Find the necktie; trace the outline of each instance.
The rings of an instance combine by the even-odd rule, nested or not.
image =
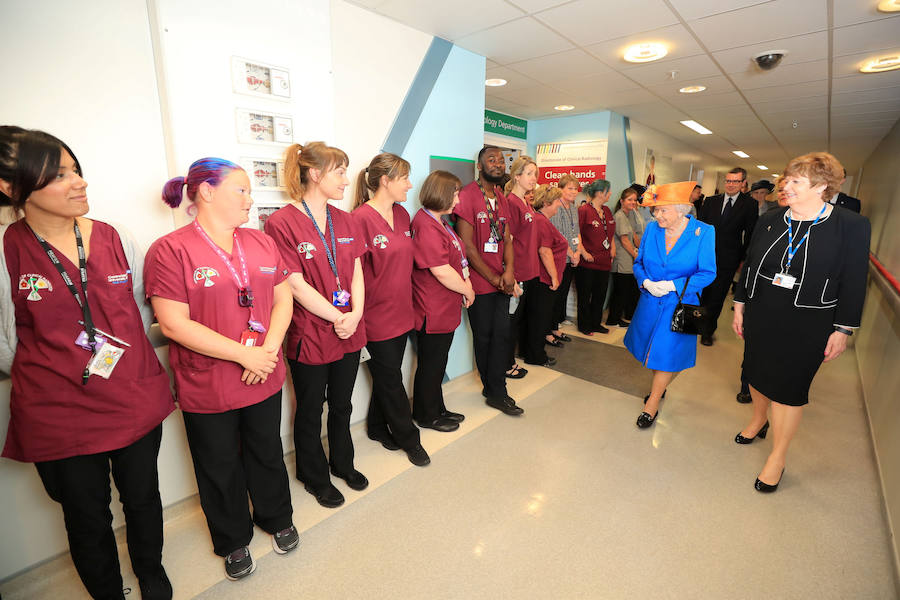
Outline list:
[[[726,196],[724,199],[724,205],[721,217],[721,221],[725,221],[729,216],[733,206],[733,200]]]

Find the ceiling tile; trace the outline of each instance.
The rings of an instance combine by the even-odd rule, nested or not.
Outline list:
[[[832,83],[832,87],[833,93],[837,93],[862,91],[900,86],[900,70],[896,70],[887,72],[874,74],[865,74],[861,73],[856,75],[845,77],[835,78]]]
[[[783,113],[775,114],[764,116],[763,120],[770,129],[774,132],[796,132],[796,135],[805,135],[812,131],[816,131],[827,126],[827,119],[823,111],[799,111],[791,114]],[[793,127],[796,122],[797,126]]]
[[[833,50],[835,56],[881,50],[896,46],[900,37],[900,17],[893,17],[889,18],[851,26],[836,28],[833,32]]]
[[[486,59],[486,68],[488,69],[500,66],[499,63],[494,62],[490,59]]]
[[[677,19],[662,0],[633,0],[615,3],[592,0],[577,0],[568,4],[539,13],[537,18],[579,45],[585,45],[608,40],[615,36],[621,36],[651,30],[678,23]]]
[[[825,30],[827,26],[826,15],[822,5],[822,0],[776,0],[766,3],[690,21],[689,25],[703,42],[706,47],[712,51],[742,46]]]
[[[799,98],[808,96],[827,95],[827,82],[823,80],[788,85],[774,86],[749,90],[744,91],[744,94],[751,103],[773,101],[781,99]]]
[[[886,111],[882,111],[857,114],[853,114],[833,115],[831,120],[833,125],[852,123],[874,123],[885,124],[883,123],[893,124],[900,116],[900,110],[890,110]]]
[[[834,2],[834,26],[839,27],[863,22],[890,18],[894,15],[877,11],[877,0],[840,0]]]
[[[509,0],[507,1],[524,11],[531,13],[540,11],[569,2],[571,0]]]
[[[501,64],[506,64],[571,49],[572,44],[536,21],[531,17],[525,17],[456,40],[457,45],[487,57]]]
[[[756,4],[760,4],[769,0],[717,0],[714,4],[708,0],[670,0],[670,2],[683,19],[688,20],[697,19],[734,10],[748,7]]]
[[[493,78],[501,78],[507,80],[506,86],[492,87],[486,87],[486,92],[489,96],[492,90],[496,90],[503,89],[507,91],[535,87],[541,83],[516,71],[504,66],[486,69],[486,79]]]
[[[525,13],[502,0],[456,0],[452,3],[440,2],[429,3],[427,11],[422,9],[422,3],[418,0],[389,0],[377,6],[377,12],[422,31],[450,40],[521,17]],[[472,14],[478,14],[477,20],[472,18]]]
[[[486,99],[485,108],[501,112],[522,118],[520,112],[526,108],[523,106],[514,102],[511,102],[498,99]]]
[[[764,71],[757,69],[742,73],[732,73],[731,78],[739,89],[744,90],[822,80],[827,80],[828,74],[828,60],[820,60],[807,63],[784,65],[770,71]]]
[[[648,86],[647,89],[660,96],[667,99],[685,97],[679,90],[684,87],[688,86],[701,85],[706,87],[707,89],[696,94],[690,94],[687,96],[700,95],[713,95],[726,92],[734,92],[735,88],[728,80],[725,76],[720,76],[701,78],[687,78],[669,82],[661,85]]]
[[[668,48],[668,53],[665,60],[671,60],[684,57],[703,54],[703,51],[686,29],[680,25],[675,25],[641,33],[630,35],[586,46],[586,50],[610,66],[617,69],[626,69],[635,65],[625,62],[623,58],[625,49],[630,45],[638,43],[658,42],[666,44]]]
[[[832,106],[840,106],[871,102],[892,101],[896,101],[900,96],[900,87],[892,87],[886,88],[872,89],[860,92],[832,93]]]
[[[761,71],[752,60],[754,56],[768,50],[778,49],[787,51],[777,70],[791,64],[808,62],[821,59],[827,55],[827,32],[821,32],[774,40],[713,52],[713,56],[726,73],[757,72]]]
[[[798,111],[805,111],[811,109],[818,109],[824,111],[827,107],[827,96],[810,96],[792,99],[779,99],[774,101],[764,102],[754,102],[753,107],[756,112],[761,115]]]
[[[506,90],[502,87],[493,89],[489,97],[514,102],[531,107],[548,105],[552,108],[555,105],[567,103],[568,104],[574,104],[577,97],[575,94],[564,92],[543,85],[539,85],[534,87],[517,90]]]
[[[832,117],[843,115],[852,115],[874,113],[888,111],[900,111],[900,95],[895,100],[878,102],[861,103],[855,104],[836,106],[832,106]]]
[[[603,93],[620,91],[639,88],[640,86],[629,79],[615,72],[598,76],[586,77],[572,77],[565,79],[561,79],[549,82],[552,87],[573,93],[583,95],[593,94],[598,92]]]
[[[698,55],[670,60],[657,61],[650,63],[621,69],[622,73],[644,85],[650,86],[663,84],[672,81],[671,73],[675,70],[675,77],[677,81],[713,76],[722,74],[718,68],[707,55]],[[685,82],[681,86],[689,84]]]
[[[834,78],[860,74],[860,68],[870,61],[881,57],[895,55],[900,55],[900,46],[895,46],[881,51],[859,53],[840,56],[836,56],[833,60],[833,65],[832,69]],[[882,74],[868,74],[873,77]],[[898,38],[900,38],[900,32],[898,32]]]
[[[695,118],[701,118],[703,115],[702,109],[738,106],[745,106],[746,102],[738,92],[727,92],[723,93],[706,95],[705,93],[693,94],[681,94],[677,97],[670,99],[671,103],[681,108],[690,114]]]
[[[592,56],[580,49],[576,49],[539,57],[507,65],[512,69],[544,83],[568,78],[593,76],[603,74],[618,75],[614,70],[608,67]]]

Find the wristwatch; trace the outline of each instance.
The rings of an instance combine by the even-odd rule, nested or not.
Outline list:
[[[833,329],[837,332],[839,332],[848,336],[852,336],[853,334],[853,330],[841,326],[835,325]]]

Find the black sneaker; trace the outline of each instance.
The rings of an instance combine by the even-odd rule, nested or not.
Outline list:
[[[158,571],[151,576],[143,577],[138,577],[142,600],[171,600],[173,596],[173,588],[162,565],[160,565]]]
[[[229,580],[236,581],[253,573],[256,567],[256,563],[251,555],[248,547],[244,546],[234,551],[224,558],[226,576]]]
[[[272,543],[274,551],[279,554],[285,554],[295,548],[299,545],[299,535],[293,524],[290,527],[282,530],[272,535]]]

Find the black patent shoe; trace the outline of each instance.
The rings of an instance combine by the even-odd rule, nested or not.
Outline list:
[[[776,491],[779,485],[781,480],[783,479],[784,469],[783,469],[780,477],[778,482],[774,484],[768,484],[762,481],[758,478],[756,478],[754,486],[756,490],[762,493],[772,493]]]
[[[649,427],[654,424],[655,421],[658,416],[660,411],[658,409],[656,415],[652,416],[646,412],[642,412],[639,416],[636,422],[638,428],[644,429]]]
[[[562,347],[563,345],[562,341],[558,339],[550,340],[546,340],[546,337],[544,343],[553,347]],[[555,335],[554,338],[556,337]]]
[[[511,397],[507,396],[504,398],[500,398],[488,397],[486,400],[486,404],[510,416],[518,416],[524,413],[524,411],[521,407],[517,406],[514,400]]]
[[[465,420],[465,416],[463,414],[445,410],[440,413],[440,417],[453,422],[460,423]]]
[[[752,398],[750,392],[739,392],[736,396],[736,402],[744,404],[748,404],[752,402]]]
[[[753,442],[757,437],[761,439],[765,439],[769,428],[769,423],[767,420],[764,425],[758,432],[754,437],[747,438],[743,436],[740,432],[735,437],[734,441],[739,444],[749,444]]]
[[[331,470],[332,474],[339,478],[344,480],[350,488],[358,491],[366,488],[369,484],[367,478],[360,472],[352,468],[349,473],[344,474],[339,472],[332,468]]]
[[[561,335],[552,334],[551,332],[551,334],[555,341],[564,342],[571,342],[572,338],[566,334],[564,333],[559,334]]]
[[[459,429],[459,423],[453,420],[439,417],[429,421],[417,421],[418,427],[432,429],[441,432],[451,432]]]

